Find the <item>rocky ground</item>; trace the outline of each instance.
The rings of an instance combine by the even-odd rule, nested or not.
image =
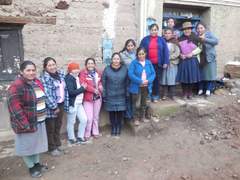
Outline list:
[[[63,137],[65,149],[65,154],[60,157],[52,157],[47,154],[42,155],[42,161],[49,166],[50,170],[43,175],[42,180],[65,180],[69,179],[74,180],[110,180],[114,179],[119,180],[203,180],[223,180],[240,179],[240,106],[239,95],[230,92],[226,90],[220,89],[211,97],[207,99],[196,97],[193,100],[185,101],[176,98],[175,102],[167,101],[151,105],[155,114],[151,122],[142,124],[138,129],[131,126],[125,126],[122,134],[119,139],[113,138],[109,136],[109,127],[102,130],[103,136],[98,139],[94,139],[92,144],[82,145],[71,147],[67,147],[65,138]],[[21,159],[17,157],[13,156],[13,144],[10,142],[0,143],[0,179],[5,180],[26,180],[31,179]],[[167,106],[168,109],[161,108]]]

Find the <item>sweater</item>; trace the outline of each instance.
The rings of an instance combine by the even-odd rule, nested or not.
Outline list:
[[[162,37],[158,36],[157,38],[158,50],[158,65],[161,66],[164,64],[169,64],[169,53],[168,48],[165,41]],[[147,53],[146,59],[149,59],[149,48],[150,40],[151,36],[147,36],[143,38],[140,44],[140,47],[144,47],[146,49]]]
[[[142,83],[143,83],[142,78],[142,74],[143,70],[145,70],[147,81],[148,79],[148,91],[150,95],[152,92],[152,84],[154,80],[156,75],[155,72],[154,68],[152,64],[149,60],[146,59],[145,62],[145,66],[143,67],[141,63],[140,63],[138,59],[135,59],[130,65],[128,72],[129,80],[130,78],[129,92],[133,94],[138,94],[139,92],[139,88],[140,88]]]

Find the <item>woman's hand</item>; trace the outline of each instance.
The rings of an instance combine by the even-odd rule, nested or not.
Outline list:
[[[199,36],[201,42],[204,42],[205,40],[205,35],[204,34]]]
[[[186,60],[186,56],[184,54],[180,54],[180,58],[184,60],[185,58]]]
[[[148,80],[144,80],[143,83],[143,85],[148,85]]]
[[[81,85],[85,90],[87,87],[87,83],[82,83]]]
[[[166,69],[168,66],[168,64],[163,64],[163,68]]]
[[[193,54],[191,53],[190,53],[185,56],[188,58],[192,58]]]
[[[58,108],[54,110],[54,113],[55,115],[59,113],[60,111],[60,109]]]
[[[95,89],[94,92],[96,95],[99,95],[99,90],[97,89]]]

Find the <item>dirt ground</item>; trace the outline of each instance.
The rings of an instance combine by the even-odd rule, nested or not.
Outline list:
[[[219,100],[211,111],[205,106],[204,113],[200,113],[190,106],[185,106],[176,114],[172,116],[162,118],[157,122],[150,122],[153,129],[145,133],[133,136],[131,128],[125,128],[122,133],[121,137],[117,139],[109,136],[109,129],[107,128],[102,131],[103,135],[100,139],[94,139],[92,144],[82,145],[71,147],[66,147],[64,156],[58,157],[52,157],[47,154],[42,155],[42,161],[49,166],[50,170],[42,175],[42,180],[114,180],[215,180],[223,180],[240,179],[240,105],[237,101],[238,97],[213,95],[215,99]],[[20,158],[13,156],[0,158],[0,180],[25,180],[32,179]],[[14,147],[10,142],[3,145],[9,148]],[[66,146],[66,140],[62,139],[65,146]],[[159,124],[162,128],[156,128]]]

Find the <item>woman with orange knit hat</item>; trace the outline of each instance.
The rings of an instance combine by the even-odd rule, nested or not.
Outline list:
[[[80,84],[80,81],[78,76],[80,71],[79,63],[75,63],[73,62],[68,64],[68,73],[65,78],[65,80],[69,95],[69,111],[67,114],[67,127],[68,139],[68,143],[70,146],[74,144],[84,144],[87,142],[84,138],[85,129],[87,124],[87,117],[82,103],[83,101],[83,94],[87,85],[85,84]],[[77,137],[76,139],[74,131],[74,126],[76,121],[77,116],[79,121]]]

